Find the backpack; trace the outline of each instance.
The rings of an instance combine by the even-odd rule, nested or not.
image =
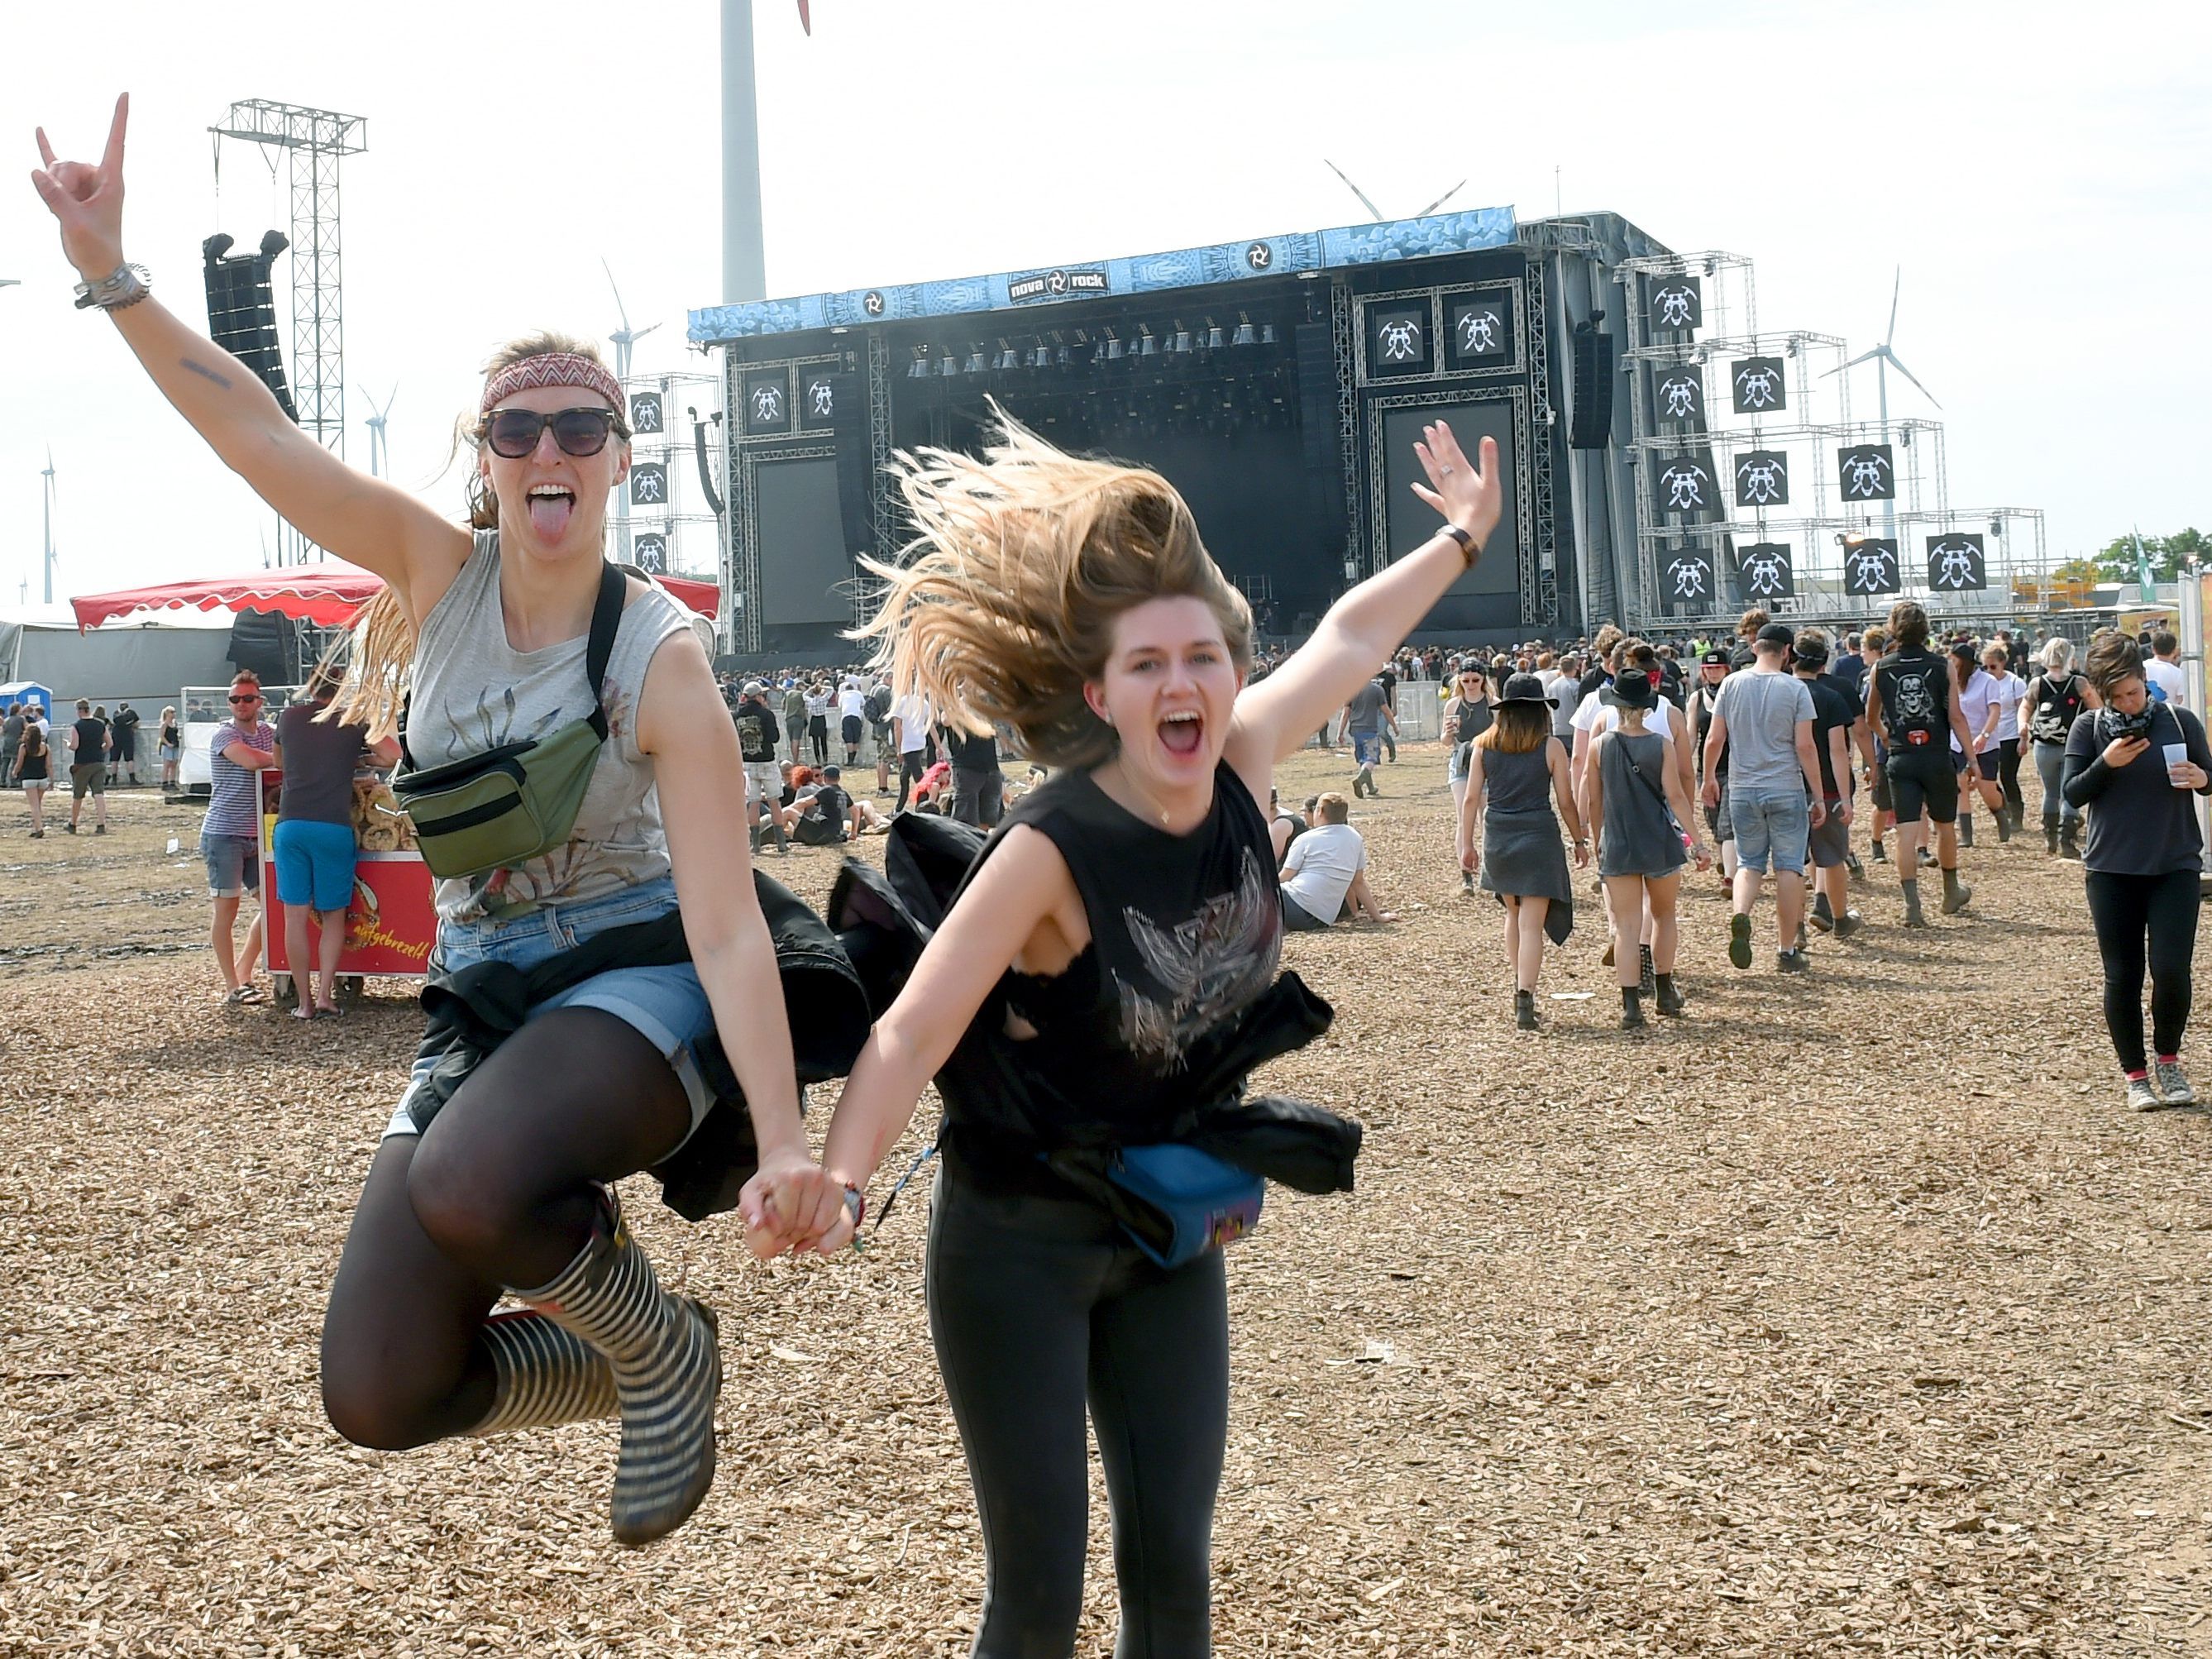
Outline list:
[[[2070,672],[2063,684],[2054,684],[2047,674],[2039,676],[2036,684],[2048,695],[2046,699],[2039,699],[2029,726],[2032,741],[2053,744],[2064,743],[2073,721],[2085,704],[2077,684],[2081,677]]]
[[[881,725],[887,718],[890,705],[890,696],[886,689],[879,687],[867,694],[864,702],[864,714],[872,724]]]

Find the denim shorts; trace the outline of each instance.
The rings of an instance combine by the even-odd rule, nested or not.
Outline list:
[[[512,920],[440,923],[431,966],[449,973],[495,959],[526,971],[607,930],[647,922],[677,908],[673,878],[663,878],[580,902],[546,904]],[[645,1036],[670,1063],[685,1089],[694,1131],[714,1102],[693,1054],[693,1045],[715,1030],[713,1012],[693,964],[617,968],[601,973],[531,1008],[531,1020],[561,1008],[591,1007],[611,1013]],[[416,1082],[430,1066],[418,1057],[407,1090],[385,1132],[386,1137],[418,1133],[407,1106]]]
[[[1765,874],[1771,865],[1776,872],[1805,873],[1808,846],[1809,811],[1805,792],[1802,788],[1730,790],[1727,799],[1735,833],[1738,867]]]
[[[1470,751],[1473,745],[1471,742],[1454,744],[1448,761],[1447,781],[1450,786],[1467,782],[1470,774]]]
[[[1356,765],[1363,767],[1371,766],[1378,763],[1381,757],[1380,732],[1354,732],[1349,734]]]
[[[272,848],[278,899],[288,908],[307,908],[326,914],[346,911],[351,903],[357,848],[350,824],[287,818],[276,824]]]
[[[204,829],[199,842],[210,894],[218,897],[238,896],[246,892],[258,893],[259,869],[258,837],[210,833]]]

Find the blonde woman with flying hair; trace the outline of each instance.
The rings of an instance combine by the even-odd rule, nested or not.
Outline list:
[[[100,164],[58,161],[41,131],[34,186],[58,220],[84,306],[103,308],[161,392],[224,461],[307,538],[384,578],[331,715],[389,732],[402,687],[411,699],[403,733],[410,768],[470,765],[486,752],[567,733],[561,765],[581,792],[570,829],[483,872],[439,881],[433,980],[467,1003],[461,975],[506,970],[523,989],[522,1023],[424,1054],[372,1164],[330,1299],[320,1370],[331,1422],[356,1443],[399,1450],[444,1437],[619,1414],[623,1426],[611,1516],[618,1540],[641,1545],[680,1525],[711,1484],[720,1364],[713,1315],[662,1290],[614,1204],[612,1182],[668,1159],[716,1103],[702,1054],[718,1032],[749,1108],[761,1155],[747,1220],[757,1239],[817,1238],[840,1207],[805,1147],[775,944],[749,869],[739,755],[720,701],[696,622],[659,588],[607,565],[602,550],[607,500],[630,466],[622,391],[588,346],[550,334],[520,341],[494,356],[467,438],[475,453],[469,529],[391,485],[353,471],[292,422],[252,371],[165,310],[122,254],[125,100],[119,100]],[[488,1317],[504,1292],[523,1310]],[[605,654],[597,684],[584,665]]]
[[[1415,447],[1428,483],[1413,488],[1448,520],[1431,539],[1340,599],[1304,647],[1249,686],[1252,620],[1247,605],[1206,552],[1185,501],[1155,472],[1066,455],[1008,421],[983,459],[937,452],[904,459],[901,485],[921,534],[909,563],[876,568],[887,590],[871,625],[898,691],[927,696],[949,725],[981,732],[1003,723],[1053,775],[1009,810],[861,1053],[830,1127],[823,1158],[833,1177],[864,1188],[933,1079],[945,1103],[926,1270],[932,1333],[978,1497],[988,1577],[976,1656],[1070,1653],[1080,1609],[1086,1529],[1085,1410],[1096,1425],[1113,1514],[1123,1655],[1194,1656],[1208,1651],[1210,1532],[1227,1430],[1229,1334],[1218,1227],[1183,1252],[1152,1245],[1080,1170],[1188,1147],[1188,1127],[1265,1104],[1237,1102],[1244,1070],[1316,1035],[1328,1015],[1278,964],[1283,923],[1266,815],[1273,769],[1367,680],[1480,552],[1500,517],[1496,444],[1486,438],[1476,466],[1441,422]],[[1258,1168],[1216,1158],[1213,1167],[1243,1181]],[[851,1236],[842,1218],[820,1243],[833,1250]]]

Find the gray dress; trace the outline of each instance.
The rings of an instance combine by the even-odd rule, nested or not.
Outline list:
[[[1551,803],[1550,756],[1556,738],[1548,738],[1540,748],[1523,753],[1506,753],[1493,748],[1482,750],[1485,795],[1480,886],[1503,896],[1543,897],[1552,901],[1545,919],[1545,931],[1554,944],[1563,943],[1572,930],[1572,888],[1559,825]]]
[[[1664,794],[1665,741],[1657,735],[1615,730],[1601,738],[1598,759],[1602,783],[1602,840],[1599,868],[1602,876],[1659,877],[1669,874],[1689,860]]]

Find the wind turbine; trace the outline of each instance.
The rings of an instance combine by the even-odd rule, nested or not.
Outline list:
[[[52,527],[52,512],[55,494],[55,469],[49,445],[46,466],[42,472],[42,503],[44,525],[43,584],[43,601],[50,606],[53,602],[53,580],[56,561]]]
[[[380,407],[369,397],[365,387],[357,387],[372,412],[365,422],[371,434],[370,465],[373,477],[382,477],[382,469],[389,465],[386,427],[388,410],[396,398],[396,383]]]
[[[1893,366],[1938,410],[1942,406],[1896,356],[1893,349],[1901,283],[1901,265],[1896,269],[1893,293],[1893,307],[1887,331],[1880,344],[1828,372],[1822,378],[1830,377],[1870,361],[1875,363],[1877,370],[1881,443],[1888,446],[1891,437],[1887,392],[1887,370]],[[1895,509],[1893,498],[1884,506],[1885,536],[1895,539]]]
[[[631,373],[633,344],[661,325],[658,321],[640,331],[632,331],[611,266],[603,256],[603,268],[608,275],[622,325],[609,337],[615,347],[617,358],[616,376],[627,395]],[[617,506],[617,524],[621,562],[631,562],[630,489],[625,479]]]
[[[1359,187],[1332,161],[1323,157],[1325,163],[1355,195],[1376,222],[1388,222],[1388,217]],[[1465,178],[1411,217],[1425,217],[1433,213],[1463,189],[1468,181]]]

